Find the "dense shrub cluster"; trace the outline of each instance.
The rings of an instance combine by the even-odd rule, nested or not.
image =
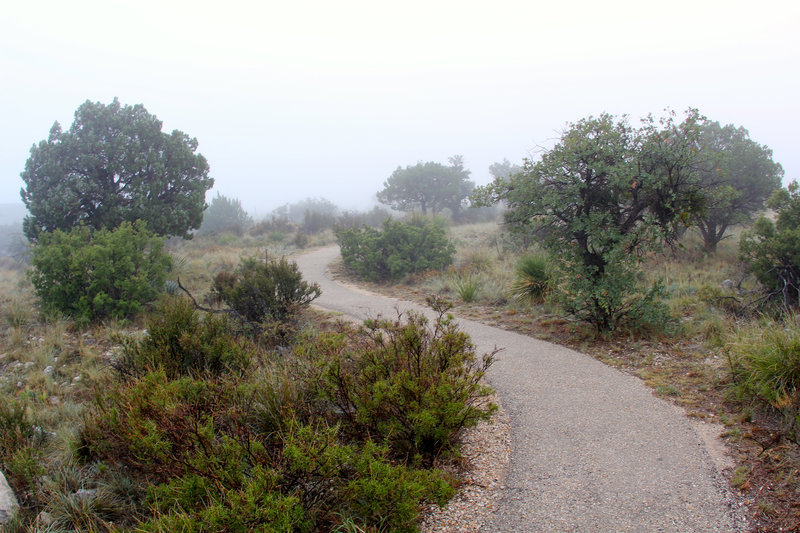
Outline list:
[[[384,319],[368,320],[360,328],[342,333],[323,335],[298,346],[304,357],[316,361],[320,374],[315,378],[324,399],[331,403],[330,413],[337,413],[331,421],[336,423],[353,439],[368,437],[389,443],[393,455],[399,459],[432,464],[437,457],[452,451],[460,431],[488,418],[496,407],[486,401],[491,390],[480,381],[492,361],[493,353],[478,358],[468,336],[459,329],[441,306],[433,324],[423,315],[412,313],[393,321]]]
[[[133,224],[126,222],[114,230],[101,229],[93,230],[85,226],[79,226],[67,232],[59,230],[40,234],[37,243],[32,249],[32,266],[31,281],[45,311],[62,313],[83,322],[108,317],[120,318],[132,316],[140,311],[143,305],[153,301],[163,288],[172,260],[164,250],[163,241],[148,231],[144,223],[140,221]]]
[[[458,330],[442,304],[432,325],[421,315],[367,321],[360,329],[342,324],[328,333],[309,332],[279,357],[231,334],[224,316],[201,315],[184,299],[165,300],[148,323],[147,335],[123,345],[122,379],[98,392],[94,407],[86,416],[77,449],[80,461],[95,474],[84,482],[90,499],[114,501],[113,511],[101,505],[83,513],[99,531],[113,519],[116,529],[143,531],[410,531],[415,531],[420,508],[426,502],[442,505],[454,494],[453,480],[440,470],[430,468],[437,458],[453,451],[459,431],[489,417],[496,408],[486,400],[490,390],[479,382],[492,357],[477,358],[468,336]],[[128,480],[110,487],[103,481],[111,478]],[[23,440],[30,425],[21,422]]]
[[[381,231],[364,225],[361,229],[351,228],[342,228],[336,232],[344,264],[361,278],[372,281],[384,281],[399,278],[407,274],[446,268],[452,263],[456,248],[447,238],[442,223],[423,217],[417,217],[408,222],[385,220]]]
[[[208,313],[203,317],[188,299],[174,298],[166,301],[148,318],[147,336],[139,341],[126,340],[123,344],[122,356],[116,365],[122,374],[137,376],[155,370],[163,371],[171,380],[183,376],[219,376],[227,372],[240,373],[249,366],[252,347],[246,340],[234,335],[231,322],[227,316]]]

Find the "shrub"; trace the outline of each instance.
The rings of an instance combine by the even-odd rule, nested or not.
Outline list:
[[[517,280],[512,289],[515,297],[521,299],[525,299],[535,303],[539,303],[543,302],[552,282],[553,274],[553,267],[549,255],[543,252],[535,252],[527,254],[520,258],[517,264],[516,269]]]
[[[126,472],[150,486],[138,505],[142,522],[136,531],[331,531],[347,516],[374,531],[412,531],[423,501],[443,504],[453,493],[452,483],[439,471],[421,471],[389,463],[386,449],[368,442],[362,447],[342,443],[338,429],[318,423],[302,424],[290,420],[282,430],[261,427],[248,387],[242,383],[184,378],[170,381],[161,370],[107,392],[98,399],[96,411],[87,419],[82,435],[84,458],[107,469]]]
[[[742,234],[740,242],[740,256],[748,271],[754,275],[767,291],[767,299],[780,304],[785,308],[800,308],[800,186],[794,181],[788,188],[777,191],[768,202],[768,206],[777,212],[775,222],[763,216],[756,221],[752,230]]]
[[[161,369],[172,379],[189,375],[220,375],[226,372],[241,372],[248,367],[250,360],[249,352],[252,348],[247,342],[233,335],[228,317],[209,313],[202,317],[187,298],[171,298],[164,301],[148,320],[147,336],[139,341],[127,340],[123,345],[123,354],[117,366],[122,373],[128,375],[140,375],[154,369]]]
[[[347,331],[346,335],[328,334],[307,341],[298,348],[321,364],[320,391],[332,404],[336,422],[340,422],[344,431],[356,438],[367,436],[387,442],[394,458],[420,460],[429,465],[440,455],[454,450],[456,436],[461,430],[489,417],[496,407],[486,400],[492,390],[480,381],[492,361],[494,354],[487,354],[478,359],[468,336],[459,329],[442,304],[437,304],[438,315],[432,326],[424,315],[411,313],[394,321],[382,319],[367,320],[361,328]]]
[[[800,317],[795,315],[790,317],[783,323],[772,322],[740,328],[729,346],[729,359],[735,392],[742,398],[756,399],[766,403],[781,413],[790,432],[797,438],[800,430]]]
[[[212,289],[212,296],[219,301],[224,303],[255,332],[261,333],[266,329],[292,321],[299,309],[307,305],[321,294],[318,284],[305,282],[295,262],[291,263],[284,258],[261,261],[254,258],[243,259],[235,272],[221,272],[215,277]]]
[[[431,270],[443,269],[452,263],[456,248],[446,237],[443,225],[423,217],[415,217],[410,223],[388,220],[384,221],[382,231],[365,226],[361,229],[349,228],[340,228],[336,234],[344,264],[361,278],[372,281],[384,281],[399,278],[407,274]]]
[[[31,279],[36,294],[41,300],[45,311],[63,313],[83,322],[107,317],[118,318],[129,317],[139,312],[143,305],[153,301],[162,289],[172,261],[164,250],[163,241],[147,230],[143,221],[132,224],[126,222],[114,230],[92,230],[82,225],[67,232],[57,230],[51,233],[42,233],[32,251],[33,268]]]

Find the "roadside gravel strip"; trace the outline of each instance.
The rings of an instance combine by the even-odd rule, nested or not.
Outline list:
[[[577,352],[546,342],[460,318],[459,325],[471,336],[480,354],[498,347],[503,349],[488,373],[488,382],[495,388],[511,423],[511,455],[507,479],[499,488],[499,497],[479,531],[490,532],[545,532],[556,531],[593,532],[720,532],[747,531],[747,526],[697,431],[679,408],[655,397],[639,380]],[[327,247],[296,258],[305,279],[319,283],[323,292],[315,305],[360,319],[381,315],[392,318],[398,310],[423,309],[411,303],[391,299],[333,281],[326,272],[327,265],[338,257],[338,247]]]

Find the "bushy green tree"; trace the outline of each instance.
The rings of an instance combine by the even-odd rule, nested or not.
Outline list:
[[[31,240],[37,239],[40,233],[60,229],[66,231],[81,223],[95,229],[104,228],[113,229],[123,222],[146,221],[150,230],[159,235],[186,236],[201,224],[207,191],[213,184],[206,158],[196,153],[198,142],[177,129],[170,134],[161,132],[162,123],[141,105],[123,106],[115,99],[108,105],[87,101],[78,108],[70,129],[64,132],[56,121],[48,138],[33,146],[21,176],[25,184],[20,195],[30,214],[24,219],[24,233]]]
[[[474,196],[475,202],[487,204],[502,200],[507,203],[506,221],[512,230],[524,233],[540,231],[563,273],[557,287],[567,310],[601,330],[610,330],[628,320],[637,320],[649,309],[656,294],[655,288],[640,287],[638,280],[639,257],[671,236],[679,222],[686,220],[702,204],[695,169],[699,132],[697,111],[690,111],[682,122],[677,123],[673,114],[659,121],[648,116],[640,127],[633,127],[626,118],[618,119],[608,114],[584,119],[570,125],[557,144],[537,161],[526,160],[522,173],[497,179]]]
[[[466,200],[474,188],[474,182],[469,180],[470,172],[464,168],[462,156],[455,156],[449,159],[450,165],[446,166],[435,162],[419,162],[415,165],[404,168],[398,167],[384,183],[384,188],[376,195],[379,201],[399,211],[409,212],[420,210],[424,216],[430,212],[434,214],[448,208],[456,219]]]
[[[694,220],[704,240],[704,247],[707,252],[714,252],[730,226],[750,221],[753,213],[764,208],[764,202],[776,189],[780,188],[783,171],[782,166],[772,160],[772,151],[750,139],[747,129],[730,125],[721,126],[718,122],[706,122],[701,126],[700,146],[702,163],[698,173],[705,195],[704,209],[698,213]]]
[[[440,270],[452,264],[455,248],[453,244],[447,239],[443,225],[425,217],[415,217],[409,222],[385,220],[381,230],[365,226],[361,228],[342,228],[337,231],[337,239],[339,243],[344,264],[361,278],[372,281],[383,281],[399,278],[407,274],[431,270]]]
[[[252,224],[252,219],[243,208],[239,199],[229,198],[218,193],[217,195],[211,202],[203,215],[203,220],[199,232],[203,234],[210,234],[224,232],[228,232],[240,234]]]
[[[139,312],[143,305],[154,300],[163,289],[171,259],[164,249],[163,240],[153,235],[143,221],[132,223],[124,222],[114,230],[101,229],[97,230],[81,225],[68,231],[57,230],[40,234],[38,241],[32,249],[32,266],[31,279],[36,295],[41,299],[44,309],[62,313],[80,320],[93,320],[108,317],[129,317]]]
[[[768,202],[768,206],[776,211],[775,222],[763,215],[756,221],[752,230],[743,233],[740,242],[740,255],[748,271],[754,275],[767,291],[767,299],[778,302],[786,308],[800,308],[800,187],[796,181],[791,183],[787,189],[781,189],[775,192]]]

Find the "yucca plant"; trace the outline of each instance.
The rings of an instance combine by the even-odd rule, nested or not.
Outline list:
[[[543,252],[537,251],[522,256],[518,262],[516,268],[517,279],[512,288],[512,293],[516,298],[529,301],[533,303],[541,303],[543,302],[550,287],[553,269],[550,256]]]
[[[458,274],[453,276],[452,281],[455,291],[465,303],[470,303],[476,300],[481,284],[479,277],[470,273],[465,274]]]

